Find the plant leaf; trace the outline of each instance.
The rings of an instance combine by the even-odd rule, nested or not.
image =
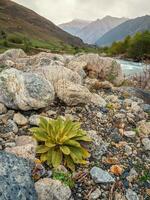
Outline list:
[[[50,148],[44,145],[38,145],[36,149],[36,152],[39,153],[44,153],[48,152],[49,149]]]
[[[64,143],[65,144],[71,146],[77,147],[81,147],[80,143],[74,140],[69,140]]]
[[[47,127],[48,121],[45,117],[40,117],[40,121],[39,126],[45,130],[46,131],[47,131]]]
[[[62,160],[62,153],[58,148],[57,150],[55,149],[53,150],[52,151],[52,164],[55,169],[57,167],[61,164]]]
[[[47,141],[48,139],[48,135],[47,134],[43,129],[39,128],[35,127],[37,128],[31,128],[30,131],[33,132],[33,136],[39,141]]]
[[[73,171],[75,171],[75,166],[73,161],[70,156],[65,156],[65,160],[67,167]]]
[[[55,144],[50,141],[46,141],[45,144],[47,147],[51,148],[56,146],[56,144]]]
[[[47,153],[42,153],[44,154],[41,154],[40,158],[41,162],[45,162],[47,159]]]
[[[62,154],[69,155],[70,153],[70,149],[66,146],[60,146],[60,150],[64,153]]]

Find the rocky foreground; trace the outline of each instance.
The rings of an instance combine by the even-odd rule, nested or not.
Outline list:
[[[150,199],[150,115],[149,94],[143,99],[136,96],[136,92],[131,92],[128,88],[118,87],[123,83],[123,78],[120,65],[111,58],[102,58],[95,54],[79,55],[76,56],[60,55],[48,53],[43,53],[33,56],[27,56],[22,50],[12,49],[0,55],[0,151],[0,200],[22,200],[26,199],[31,200],[74,200],[94,200],[98,199],[103,200],[146,200]],[[61,165],[59,170],[68,176],[74,184],[68,184],[68,180],[64,182],[57,179],[52,168],[51,170],[47,165],[40,162],[35,152],[36,144],[29,129],[33,126],[38,126],[40,116],[55,118],[59,116],[71,118],[74,121],[82,122],[82,128],[87,131],[93,141],[88,147],[91,154],[88,164],[83,166],[77,166],[76,171],[72,174],[65,168]]]

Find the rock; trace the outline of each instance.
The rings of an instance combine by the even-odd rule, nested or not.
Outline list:
[[[39,76],[32,73],[25,73],[20,71],[13,68],[12,69],[4,70],[0,75],[0,88],[1,86],[0,95],[0,101],[8,107],[13,109],[17,109],[26,110],[43,108],[47,106],[53,101],[54,97],[54,89],[52,85],[47,81]]]
[[[136,193],[137,192],[132,191],[134,190],[128,189],[126,193],[126,196],[127,200],[139,200],[139,198]]]
[[[10,60],[14,61],[18,59],[18,58],[22,58],[27,56],[26,55],[25,52],[21,49],[11,49],[4,52],[4,53],[0,55],[0,61]]]
[[[7,108],[3,105],[5,104],[0,103],[0,115],[3,114],[5,114],[7,112]]]
[[[83,61],[84,62],[80,62],[73,60],[72,60],[65,66],[70,69],[71,69],[71,70],[76,72],[83,78],[87,77],[86,76],[86,72],[85,74],[84,68],[85,68],[87,63]]]
[[[144,112],[150,113],[150,104],[144,104],[142,107]]]
[[[32,125],[35,126],[33,125],[38,126],[40,122],[40,117],[42,116],[38,115],[32,115],[31,117],[30,115],[29,121],[30,125]]]
[[[127,155],[131,155],[132,153],[132,149],[129,145],[125,145],[125,152]]]
[[[16,144],[17,146],[9,148],[6,148],[5,151],[16,155],[17,156],[32,160],[36,159],[35,158],[36,151],[36,147],[37,143],[36,142],[32,137],[28,136],[19,136],[16,140]]]
[[[18,128],[16,124],[13,120],[9,119],[6,123],[5,127],[4,125],[0,125],[0,133],[5,134],[10,132],[17,133],[18,133]]]
[[[96,105],[101,107],[105,107],[107,103],[106,102],[102,97],[97,94],[92,94],[91,103],[92,103]]]
[[[136,136],[136,132],[134,131],[125,131],[124,134],[126,137],[132,138]]]
[[[41,179],[35,183],[35,187],[38,194],[38,200],[69,200],[71,196],[71,191],[69,187],[67,186],[66,186],[59,181],[58,180],[54,180],[49,178],[45,178]]]
[[[94,157],[96,160],[100,160],[101,158],[107,151],[109,144],[103,141],[101,137],[101,136],[98,135],[96,131],[92,130],[88,131],[87,132],[89,136],[92,140],[91,146],[90,148],[93,159]]]
[[[106,57],[101,57],[97,54],[92,54],[92,53],[90,54],[85,54],[77,56],[73,58],[74,61],[82,63],[82,62],[86,62],[86,67],[84,67],[84,69],[90,78],[97,78],[101,80],[107,80],[111,82],[117,84],[115,85],[120,85],[123,81],[123,77],[121,68],[120,64],[117,63],[114,59]]]
[[[34,183],[31,177],[32,177],[32,172],[31,172],[33,167],[32,163],[27,160],[15,156],[15,155],[4,152],[1,152],[0,155],[0,199],[3,200],[21,200],[26,199],[33,200],[37,200],[37,195],[34,187]]]
[[[102,170],[102,169],[97,167],[93,167],[90,171],[91,176],[93,180],[97,183],[110,183],[115,182],[115,179],[106,171]]]
[[[142,138],[142,143],[144,146],[145,151],[146,150],[149,150],[150,152],[150,139],[148,138],[144,138],[143,140]]]
[[[27,124],[28,122],[27,118],[22,115],[23,114],[17,113],[14,115],[13,121],[15,121],[18,125],[22,125],[22,126]]]
[[[40,67],[33,72],[36,73],[44,78],[48,81],[54,86],[55,90],[57,90],[57,85],[58,87],[57,82],[60,80],[69,81],[76,84],[82,84],[82,79],[80,75],[76,72],[74,72],[71,70],[62,66],[43,66],[45,67]]]
[[[68,105],[72,106],[75,105],[82,104],[86,104],[90,102],[91,100],[91,94],[87,88],[78,84],[75,84],[71,82],[63,80],[59,80],[61,81],[58,81],[57,86],[56,93],[59,98],[60,99]]]
[[[15,143],[16,141],[16,146],[22,146],[30,144],[34,146],[38,145],[37,144],[36,140],[31,136],[20,136],[16,138]]]
[[[138,134],[141,136],[146,136],[150,135],[150,122],[145,122],[147,121],[143,120],[139,122],[137,126]]]
[[[101,197],[101,192],[99,188],[98,188],[90,194],[89,199],[91,200],[95,200],[99,199],[100,195]]]

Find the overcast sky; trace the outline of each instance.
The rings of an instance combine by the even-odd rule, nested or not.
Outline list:
[[[150,0],[12,0],[23,5],[35,11],[41,15],[49,19],[56,24],[67,22],[73,19],[79,18],[81,19],[94,20],[98,18],[101,18],[107,15],[109,15],[119,17],[125,17],[134,18],[138,16],[147,15],[145,14],[150,14]]]

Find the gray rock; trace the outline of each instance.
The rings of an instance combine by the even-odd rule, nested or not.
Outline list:
[[[97,94],[92,94],[91,103],[92,103],[96,105],[101,107],[105,107],[107,103],[106,102],[102,97]]]
[[[124,134],[126,137],[132,138],[136,136],[136,132],[134,131],[125,131]]]
[[[142,107],[144,111],[145,112],[150,113],[150,104],[144,104]]]
[[[38,194],[38,200],[69,200],[71,196],[71,191],[69,187],[64,185],[64,184],[57,180],[55,180],[48,178],[44,178],[42,179],[41,179],[35,183],[35,187]]]
[[[32,171],[33,166],[32,163],[22,158],[16,157],[15,155],[4,152],[0,152],[0,199],[3,200],[23,200],[27,199],[32,200],[37,200],[37,195],[34,187],[34,183],[31,177],[32,175],[31,171]]]
[[[126,196],[127,200],[139,200],[139,198],[136,193],[137,192],[132,191],[134,190],[128,189],[126,193]]]
[[[89,199],[91,200],[95,200],[99,198],[101,196],[101,192],[99,188],[96,189],[96,190],[91,193]]]
[[[6,124],[4,127],[4,125],[0,125],[0,133],[4,133],[2,134],[12,132],[14,133],[17,133],[18,132],[18,128],[16,124],[13,120],[9,119]]]
[[[0,74],[0,86],[1,90],[0,91],[0,101],[8,107],[14,109],[29,110],[42,108],[47,106],[53,101],[54,97],[54,89],[52,85],[47,81],[41,77],[35,74],[31,73],[25,73],[20,71],[13,68],[5,70]]]
[[[106,171],[102,170],[102,169],[97,167],[93,167],[90,171],[91,176],[93,180],[97,183],[110,183],[115,182],[115,179]]]
[[[0,115],[3,114],[5,114],[7,112],[7,108],[3,105],[5,104],[0,103]]]
[[[144,146],[145,151],[146,150],[150,150],[150,139],[149,138],[145,138],[143,140],[142,138],[142,143]]]

